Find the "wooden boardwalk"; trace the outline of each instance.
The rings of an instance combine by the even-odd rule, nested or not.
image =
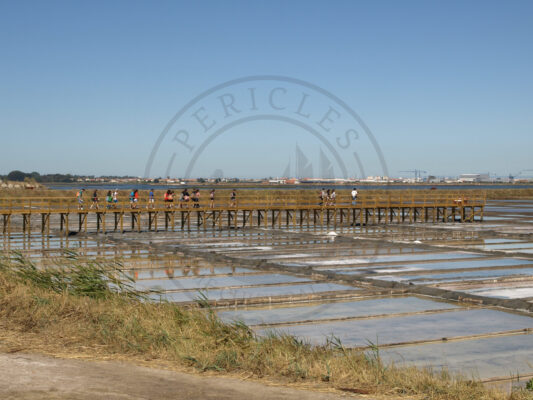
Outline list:
[[[320,204],[315,197],[299,198],[288,196],[279,196],[266,199],[250,198],[240,198],[233,204],[206,201],[173,203],[140,201],[136,203],[99,203],[99,208],[92,208],[87,204],[80,208],[75,199],[56,198],[44,199],[14,199],[0,200],[0,220],[3,234],[40,232],[48,235],[53,228],[63,232],[107,232],[175,230],[244,228],[249,227],[270,227],[277,228],[359,226],[383,224],[465,222],[482,221],[485,199],[446,194],[437,196],[387,196],[370,198],[366,197],[358,198],[355,205],[347,195],[339,196],[334,203]]]

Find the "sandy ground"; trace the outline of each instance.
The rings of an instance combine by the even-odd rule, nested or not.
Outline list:
[[[55,358],[41,355],[20,353],[8,354],[0,353],[0,398],[4,400],[69,399],[83,400],[106,399],[155,399],[159,400],[174,399],[197,399],[272,400],[293,399],[326,400],[345,399],[354,397],[300,390],[284,387],[274,387],[237,379],[195,375],[139,366],[124,362],[108,361],[91,361]]]

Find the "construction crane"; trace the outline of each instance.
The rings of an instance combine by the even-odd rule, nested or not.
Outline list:
[[[523,170],[522,170],[515,174],[509,174],[509,179],[511,180],[519,176],[524,172],[532,172],[533,170],[533,169],[525,169]]]
[[[427,173],[427,171],[415,169],[413,170],[399,171],[400,173],[404,172],[409,173],[413,173],[415,177],[415,181],[419,181],[420,178],[421,180],[422,174],[423,173]]]

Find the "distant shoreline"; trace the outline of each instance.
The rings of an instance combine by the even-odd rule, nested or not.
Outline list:
[[[361,183],[339,184],[317,183],[291,184],[269,184],[247,183],[192,183],[182,184],[148,183],[85,183],[82,182],[78,183],[47,183],[42,186],[52,190],[65,190],[83,188],[89,188],[103,190],[111,190],[115,188],[124,190],[129,189],[149,190],[151,188],[157,189],[170,188],[188,188],[197,187],[203,189],[231,189],[236,188],[240,189],[269,190],[275,189],[294,190],[317,190],[323,187],[339,189],[348,189],[354,187],[379,190],[380,189],[396,190],[407,189],[436,189],[451,190],[456,189],[460,190],[475,189],[533,189],[533,183],[518,183],[514,184],[504,183],[438,183],[434,184],[422,183]]]

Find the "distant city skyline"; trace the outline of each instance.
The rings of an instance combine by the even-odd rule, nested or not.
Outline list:
[[[533,182],[533,169],[520,171],[516,174],[503,175],[496,175],[485,172],[468,172],[455,175],[436,175],[423,171],[416,170],[406,171],[400,174],[393,174],[386,176],[371,176],[338,178],[331,174],[331,164],[326,165],[326,174],[315,174],[307,176],[300,173],[313,170],[311,164],[304,164],[304,169],[293,173],[287,167],[282,174],[274,174],[250,177],[242,177],[225,175],[221,169],[217,169],[212,174],[204,176],[197,176],[186,178],[174,175],[154,177],[150,178],[142,176],[105,174],[101,175],[82,175],[65,173],[41,174],[37,171],[26,171],[14,170],[7,174],[0,174],[0,180],[11,181],[23,181],[25,176],[34,179],[36,175],[40,175],[37,181],[48,182],[61,182],[67,177],[74,179],[82,178],[108,181],[116,179],[143,180],[151,181],[156,180],[178,180],[192,181],[197,180],[233,180],[237,179],[248,180],[291,180],[304,182],[309,181],[338,181],[342,180],[351,181],[388,181],[401,180],[419,182],[432,180],[436,182],[446,180],[479,180],[487,182],[507,181],[511,179],[515,181]],[[12,174],[17,175],[16,179],[9,179]],[[323,165],[319,166],[323,172]],[[52,178],[56,176],[56,181]],[[307,163],[308,159],[303,161]]]
[[[184,176],[207,177],[215,173],[236,177],[263,177],[283,175],[288,165],[293,174],[332,176],[358,177],[379,175],[406,176],[399,171],[420,170],[436,176],[456,176],[466,173],[486,173],[504,178],[532,168],[533,128],[533,53],[530,49],[533,38],[533,2],[458,1],[442,2],[410,1],[338,1],[248,2],[244,1],[188,3],[175,1],[143,2],[3,2],[0,6],[0,42],[3,50],[0,66],[0,128],[1,140],[0,175],[17,169],[25,172],[144,176],[156,141],[177,112],[202,92],[232,79],[264,74],[300,79],[330,92],[356,112],[374,137],[385,162],[380,162],[376,149],[361,142],[355,158],[334,152],[302,126],[288,123],[289,117],[318,111],[308,120],[334,147],[356,137],[328,132],[337,117],[334,111],[297,108],[309,91],[289,93],[259,85],[241,87],[253,93],[251,105],[235,98],[237,112],[270,104],[285,113],[276,120],[257,119],[231,127],[209,142],[191,165],[186,146],[174,152],[165,141],[155,159],[149,176]],[[214,104],[200,104],[186,115],[197,127],[229,120],[219,105],[232,106],[221,91],[218,111],[213,111]],[[176,125],[171,133],[177,135],[183,127]]]

